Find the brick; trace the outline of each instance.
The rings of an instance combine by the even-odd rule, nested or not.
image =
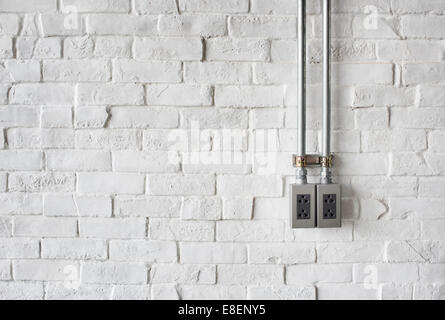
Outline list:
[[[53,0],[32,0],[28,2],[13,2],[6,0],[0,0],[0,10],[3,12],[33,12],[37,11],[42,12],[52,12],[57,10],[57,1]]]
[[[238,285],[261,286],[280,285],[284,284],[284,272],[283,267],[277,266],[263,266],[241,265],[219,265],[217,270],[218,278],[218,284],[229,285]]]
[[[144,193],[144,177],[138,174],[122,173],[80,173],[78,176],[78,191],[84,193],[120,194],[140,194]]]
[[[142,105],[144,102],[144,91],[142,85],[132,84],[80,84],[78,87],[78,103],[82,105],[105,105],[109,104],[116,105]]]
[[[104,36],[100,36],[95,38],[94,55],[98,57],[109,58],[130,58],[132,49],[132,45],[133,41],[132,37],[124,37]]]
[[[78,13],[79,12],[118,12],[127,13],[130,9],[130,4],[128,0],[100,0],[93,2],[86,0],[63,0],[62,5],[62,11],[67,8],[71,6],[75,6]]]
[[[297,241],[300,242],[309,242],[344,241],[352,241],[352,224],[348,222],[343,222],[342,228],[338,229],[307,229],[289,230],[286,226],[285,233],[285,240],[293,242]]]
[[[414,177],[377,177],[369,176],[367,177],[353,177],[351,183],[351,184],[354,189],[354,194],[357,194],[363,197],[373,197],[377,198],[394,197],[398,197],[417,196],[417,179]]]
[[[445,296],[445,286],[441,284],[416,284],[414,288],[414,299],[417,300],[443,300]]]
[[[175,242],[161,242],[141,240],[132,240],[128,241],[116,240],[110,241],[110,260],[125,261],[138,261],[152,263],[162,263],[177,262],[177,248]]]
[[[403,65],[402,72],[402,78],[405,85],[425,84],[432,83],[443,83],[444,76],[445,72],[445,66],[441,63],[408,63]]]
[[[172,220],[166,219],[151,218],[149,222],[148,227],[149,238],[155,240],[159,240],[198,241],[213,241],[215,236],[214,237],[215,229],[214,222],[210,221],[184,221],[176,219]]]
[[[156,35],[157,33],[158,16],[137,16],[118,14],[93,14],[86,17],[87,34],[98,35],[138,35],[143,36]]]
[[[11,280],[11,266],[9,261],[0,261],[0,280]]]
[[[444,181],[442,178],[438,177],[436,178],[420,178],[419,181],[419,197],[424,197],[422,198],[429,197],[443,197],[445,193],[445,191],[441,186]]]
[[[228,86],[224,87],[216,87],[215,92],[215,105],[221,107],[278,107],[283,105],[284,95],[282,87],[278,86]]]
[[[444,200],[436,198],[391,198],[390,201],[390,206],[391,216],[395,218],[399,218],[414,217],[420,219],[440,219],[445,218],[445,216],[442,210],[444,204]],[[427,206],[429,210],[424,210]]]
[[[445,242],[440,240],[438,241],[425,241],[392,241],[387,244],[386,249],[386,259],[390,262],[417,262],[422,263],[426,262],[431,263],[437,263],[444,262],[443,247],[444,249]]]
[[[445,152],[445,133],[437,130],[431,132],[429,138],[429,150],[433,152]]]
[[[64,57],[68,59],[75,59],[92,58],[94,49],[94,40],[88,36],[83,36],[79,37],[68,37],[63,41],[64,47],[63,46]]]
[[[231,286],[209,285],[182,285],[178,290],[180,295],[183,299],[192,300],[213,300],[211,299],[219,300],[223,299],[232,300],[241,300],[246,298],[245,289],[243,286]]]
[[[169,174],[171,175],[150,175],[147,179],[147,192],[151,195],[214,195],[215,191],[215,177],[212,175],[184,175],[182,176]]]
[[[208,106],[212,105],[212,88],[208,86],[204,86],[183,84],[172,84],[168,85],[147,85],[147,104],[150,105],[193,106]]]
[[[40,170],[42,167],[42,152],[34,151],[0,151],[0,170],[18,170],[27,171]]]
[[[372,107],[395,106],[414,106],[416,99],[416,92],[415,88],[396,88],[384,86],[365,86],[356,88],[355,92],[354,101],[354,106],[361,107]]]
[[[150,277],[151,283],[155,284],[164,283],[195,284],[214,284],[216,280],[216,270],[215,266],[197,265],[189,265],[167,264],[157,264],[152,267]]]
[[[153,129],[170,128],[176,128],[179,123],[179,116],[178,111],[172,109],[162,108],[125,107],[113,107],[111,110],[111,117],[109,122],[110,128],[149,128]],[[128,130],[124,131],[128,133]]]
[[[270,51],[270,42],[263,39],[246,39],[224,38],[213,38],[206,40],[206,60],[211,61],[266,61],[269,59]]]
[[[249,4],[248,0],[228,0],[223,2],[218,0],[179,0],[179,7],[182,12],[216,12],[221,13],[225,12],[230,13],[246,13],[249,9]]]
[[[130,60],[118,60],[113,62],[113,80],[119,82],[128,82],[135,83],[142,82],[159,83],[180,82],[182,79],[182,67],[180,63],[172,62],[141,62]]]
[[[298,284],[331,283],[344,283],[352,281],[352,266],[348,264],[308,264],[302,265],[290,266],[286,268],[286,284]]]
[[[40,84],[17,84],[12,87],[9,94],[9,99],[12,104],[17,104],[36,105],[40,104],[47,105],[74,105],[74,86],[69,84],[38,83]]]
[[[148,217],[171,218],[179,217],[181,202],[180,198],[172,197],[133,197],[117,196],[114,201],[114,213],[116,216],[129,217]]]
[[[248,125],[248,112],[245,110],[222,108],[188,108],[181,111],[181,116],[183,120],[183,127],[190,128],[199,124],[199,128],[212,129],[247,129]]]
[[[151,296],[150,290],[150,286],[142,285],[120,285],[118,286],[113,286],[111,297],[112,300],[149,300]]]
[[[223,36],[227,34],[227,28],[226,17],[221,15],[188,15],[161,15],[159,19],[159,30],[161,35],[172,36],[190,36],[213,37]]]
[[[445,273],[443,264],[424,264],[420,265],[420,278],[422,282],[433,283],[443,281],[440,279],[443,279]]]
[[[391,110],[391,127],[397,128],[430,129],[437,129],[445,127],[445,110],[439,108],[419,109],[401,109],[397,108]]]
[[[297,64],[291,64],[285,63],[287,64],[256,63],[254,66],[253,79],[255,84],[269,85],[289,83],[292,84],[296,84],[297,78],[294,76],[297,72]]]
[[[424,157],[421,155],[416,154],[412,155],[410,154],[409,158],[406,157],[407,153],[398,153],[391,156],[391,163],[390,174],[395,176],[398,175],[412,175],[414,176],[419,175],[423,176],[424,175],[432,175],[433,171],[430,166],[430,161],[426,161]]]
[[[401,264],[372,264],[374,265],[364,264],[355,264],[353,271],[354,282],[359,283],[366,282],[369,275],[369,271],[368,269],[370,265],[377,271],[377,276],[378,282],[404,283],[415,282],[418,280],[418,268],[416,264],[412,263],[405,263]]]
[[[315,250],[313,246],[309,244],[253,244],[249,246],[249,263],[254,264],[283,264],[288,265],[315,262]]]
[[[19,281],[15,282],[9,281],[7,282],[0,282],[0,298],[6,300],[39,300],[43,299],[44,295],[44,288],[43,283],[35,282],[23,282]],[[9,3],[9,1],[2,1],[0,4]]]
[[[42,213],[42,196],[35,194],[13,193],[8,193],[6,194],[0,194],[0,214],[9,215],[36,215]]]
[[[185,82],[190,83],[197,83],[204,84],[208,83],[217,84],[249,84],[251,76],[251,67],[247,64],[243,63],[225,62],[191,62],[185,64]]]
[[[103,217],[111,216],[112,205],[109,197],[84,196],[67,194],[50,194],[45,196],[44,205],[44,214],[47,216],[72,216]]]
[[[46,151],[46,164],[48,169],[60,171],[104,171],[111,170],[111,155],[109,152],[77,150],[65,150],[61,151],[57,150]]]
[[[297,28],[296,20],[289,17],[275,16],[232,16],[229,20],[229,34],[234,37],[250,37],[273,38],[296,38]]]
[[[261,287],[248,287],[247,297],[248,299],[257,300],[316,300],[316,291],[314,287],[310,286],[291,286],[287,285],[285,286]]]
[[[35,44],[34,52],[33,54],[33,58],[38,59],[52,59],[61,58],[62,52],[61,38],[39,38]]]
[[[141,144],[142,138],[138,131],[132,130],[84,130],[76,132],[76,144],[79,148],[86,149],[109,149],[113,150],[132,149],[139,149]]]
[[[369,16],[373,13],[370,10],[367,15],[356,15],[352,21],[352,30],[355,37],[370,39],[392,39],[397,40],[401,39],[402,29],[403,28],[402,24],[398,18],[392,16],[379,14],[378,16]],[[349,7],[355,6],[354,4]],[[344,25],[347,26],[346,22]]]
[[[224,199],[223,204],[223,219],[232,220],[249,220],[252,218],[253,208],[253,203],[252,199],[236,198],[238,199]]]
[[[146,233],[146,221],[142,218],[81,218],[79,221],[79,233],[81,237],[90,238],[102,238],[107,239],[111,238],[116,239],[137,239],[144,238]]]
[[[332,62],[355,62],[374,61],[377,59],[376,54],[376,43],[372,41],[362,40],[332,40],[331,51]],[[321,42],[316,40],[311,40],[309,43],[309,50],[307,54],[308,55],[307,59],[312,63],[322,63],[323,51]]]
[[[136,0],[135,5],[135,9],[138,13],[142,15],[164,13],[162,14],[173,13],[178,13],[177,4],[175,0]]]
[[[340,64],[334,64],[332,67],[332,81],[340,85],[389,85],[393,84],[394,73],[392,64],[377,64],[344,63]]]
[[[444,17],[440,16],[433,16],[429,17],[418,15],[406,15],[401,17],[401,23],[403,27],[403,32],[406,37],[427,38],[443,38],[445,35],[442,26],[444,22]]]
[[[86,61],[72,60],[64,61],[58,60],[60,61],[43,61],[43,81],[82,82],[105,82],[110,80],[111,74],[109,65],[107,61],[99,60],[92,60]]]
[[[442,107],[445,103],[445,99],[444,88],[439,86],[435,86],[421,85],[420,88],[420,93],[419,106],[422,107]]]
[[[51,107],[49,108],[43,107],[41,115],[41,126],[47,128],[68,128],[72,127],[72,111],[70,108],[60,107],[62,108],[54,107],[56,108]]]
[[[422,239],[433,240],[445,240],[445,236],[444,236],[443,232],[441,232],[442,229],[445,224],[445,220],[435,220],[433,221],[423,221],[422,224]]]
[[[193,61],[195,60],[200,61],[203,57],[203,46],[201,38],[190,38],[168,37],[166,38],[136,38],[134,44],[135,58],[139,59],[154,60],[166,60]]]
[[[45,13],[40,16],[41,22],[41,26],[39,29],[42,35],[46,37],[59,36],[78,36],[82,34],[85,29],[85,25],[84,20],[81,16],[71,13],[67,18],[67,14],[61,13]]]
[[[151,286],[152,292],[151,292],[153,301],[154,300],[180,300],[179,291],[176,285],[172,284],[155,284]],[[198,286],[202,288],[202,285]]]
[[[392,151],[399,152],[418,152],[427,149],[427,138],[424,130],[394,130],[390,131],[384,130],[374,130],[372,131],[368,131],[362,132],[362,150],[365,152],[388,152]]]
[[[13,262],[13,271],[15,279],[19,280],[50,281],[61,281],[65,280],[67,276],[65,272],[66,268],[68,267],[78,268],[77,262],[66,261],[44,260],[20,260]]]
[[[377,300],[378,296],[377,289],[368,289],[362,284],[321,284],[317,286],[317,298],[320,300]]]
[[[418,238],[419,234],[419,226],[417,222],[411,221],[401,220],[399,221],[395,220],[390,221],[376,221],[374,222],[370,221],[355,223],[354,234],[354,238],[358,240],[410,240]]]
[[[17,128],[15,129],[8,129],[6,133],[8,141],[9,148],[13,149],[26,148],[32,149],[51,148],[74,148],[74,131],[70,129],[51,129]]]
[[[216,223],[216,240],[222,242],[243,242],[247,241],[258,242],[278,242],[283,241],[283,231],[284,225],[282,221],[222,221]]]
[[[32,172],[30,173],[14,173],[9,175],[8,180],[8,190],[11,192],[73,192],[75,187],[75,175],[70,173],[41,172]]]
[[[233,244],[215,243],[191,242],[189,243],[181,243],[180,248],[180,255],[181,263],[221,264],[228,263],[232,264],[239,263],[247,263],[247,247],[242,244]]]
[[[413,295],[413,285],[409,284],[383,284],[381,287],[381,299],[384,300],[411,300]]]
[[[107,259],[107,245],[105,241],[92,239],[43,239],[41,243],[42,258],[47,259],[51,259],[96,260]]]
[[[414,0],[393,0],[391,3],[392,10],[397,14],[410,13],[437,13],[441,14],[441,13],[445,12],[445,4],[434,0],[427,0],[420,3]]]
[[[39,258],[39,240],[35,239],[21,238],[2,238],[0,241],[0,259],[28,259]]]
[[[264,197],[282,196],[282,192],[283,188],[282,183],[282,179],[276,176],[222,176],[218,178],[217,186],[218,194],[225,196],[266,196]]]
[[[105,107],[82,107],[76,109],[75,112],[74,126],[77,128],[103,128],[107,122],[109,118],[109,114]]]
[[[148,273],[144,264],[140,263],[133,263],[103,262],[99,263],[93,262],[87,262],[82,267],[81,273],[82,275],[82,283],[109,284],[146,284]]]
[[[26,237],[71,237],[76,236],[77,232],[77,220],[73,218],[58,218],[22,216],[23,217],[15,217],[14,222],[14,229],[13,231],[15,236]]]
[[[220,198],[196,198],[188,197],[183,199],[181,207],[181,218],[184,220],[220,220],[221,218],[222,206]]]
[[[422,40],[387,40],[385,41],[379,41],[377,45],[377,54],[380,59],[386,61],[434,61],[441,60],[442,54],[442,48],[440,42],[434,42],[430,40],[426,41]]]
[[[251,112],[251,118],[252,124],[254,129],[276,129],[276,128],[280,129],[284,127],[284,120],[285,114],[284,110],[274,109],[256,109]]]
[[[1,22],[0,23],[0,30],[2,30],[2,34],[5,35],[17,35],[19,31],[19,16],[15,14],[1,14],[0,17]]]
[[[0,58],[12,58],[13,56],[13,45],[12,38],[8,36],[0,36]]]
[[[188,151],[188,134],[186,130],[180,129],[165,130],[161,129],[151,129],[143,131],[143,149],[149,151]]]
[[[14,60],[7,60],[4,65],[5,65],[5,69],[0,71],[5,73],[5,75],[1,81],[4,82],[40,82],[40,64],[38,61],[26,60],[20,60],[22,61]]]
[[[359,242],[352,242],[348,243],[338,242],[325,243],[317,245],[317,261],[320,263],[339,263],[362,262],[368,262],[383,261],[384,245],[378,242],[372,243],[361,241]]]
[[[111,295],[112,286],[97,285],[79,284],[77,289],[77,282],[73,282],[72,289],[69,284],[68,287],[65,282],[62,283],[58,282],[50,282],[46,284],[45,298],[48,300],[107,300]]]
[[[173,163],[169,157],[169,153],[163,152],[146,152],[124,151],[118,151],[113,153],[113,166],[115,171],[122,172],[136,172],[159,173],[170,173],[179,171],[179,166],[177,163]]]

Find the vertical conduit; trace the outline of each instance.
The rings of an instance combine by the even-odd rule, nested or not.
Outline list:
[[[306,0],[298,0],[298,77],[298,151],[298,155],[302,157],[306,156],[306,87],[306,47],[306,17],[305,13],[306,9]],[[307,184],[307,170],[304,166],[297,169],[297,184]]]
[[[323,115],[322,138],[322,152],[321,156],[328,158],[331,154],[331,142],[330,138],[331,132],[331,74],[330,61],[331,63],[330,52],[331,43],[330,36],[330,0],[323,0],[323,73]],[[332,183],[331,170],[329,166],[323,166],[321,170],[321,184],[328,184]]]

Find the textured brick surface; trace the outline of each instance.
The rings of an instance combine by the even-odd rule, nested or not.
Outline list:
[[[445,299],[445,81],[444,46],[445,0],[333,0],[332,38],[332,148],[336,155],[335,179],[343,185],[343,227],[339,229],[290,230],[288,223],[288,185],[296,180],[291,158],[297,147],[297,0],[0,0],[0,299]],[[322,97],[321,0],[308,1],[307,151],[319,153]]]

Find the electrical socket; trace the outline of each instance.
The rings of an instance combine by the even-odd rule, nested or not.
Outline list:
[[[307,184],[303,185],[295,185],[290,185],[290,224],[293,229],[298,228],[316,228],[316,185]]]
[[[341,227],[341,188],[339,184],[322,184],[317,186],[317,226],[320,228],[336,228]]]

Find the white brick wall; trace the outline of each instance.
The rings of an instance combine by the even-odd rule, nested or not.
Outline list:
[[[0,0],[0,299],[422,299],[445,299],[445,80],[444,47],[445,0],[333,0],[333,148],[337,156],[335,178],[343,184],[344,221],[341,229],[290,230],[288,224],[288,185],[295,180],[290,158],[297,148],[296,44],[297,0]],[[321,107],[321,1],[308,1],[308,150],[316,153],[320,147]],[[378,13],[376,28],[369,23],[368,6],[374,6]],[[227,141],[225,134],[241,137],[241,142]],[[210,162],[228,156],[229,163]],[[230,162],[235,155],[241,156],[241,163]],[[207,163],[193,163],[194,156]]]

